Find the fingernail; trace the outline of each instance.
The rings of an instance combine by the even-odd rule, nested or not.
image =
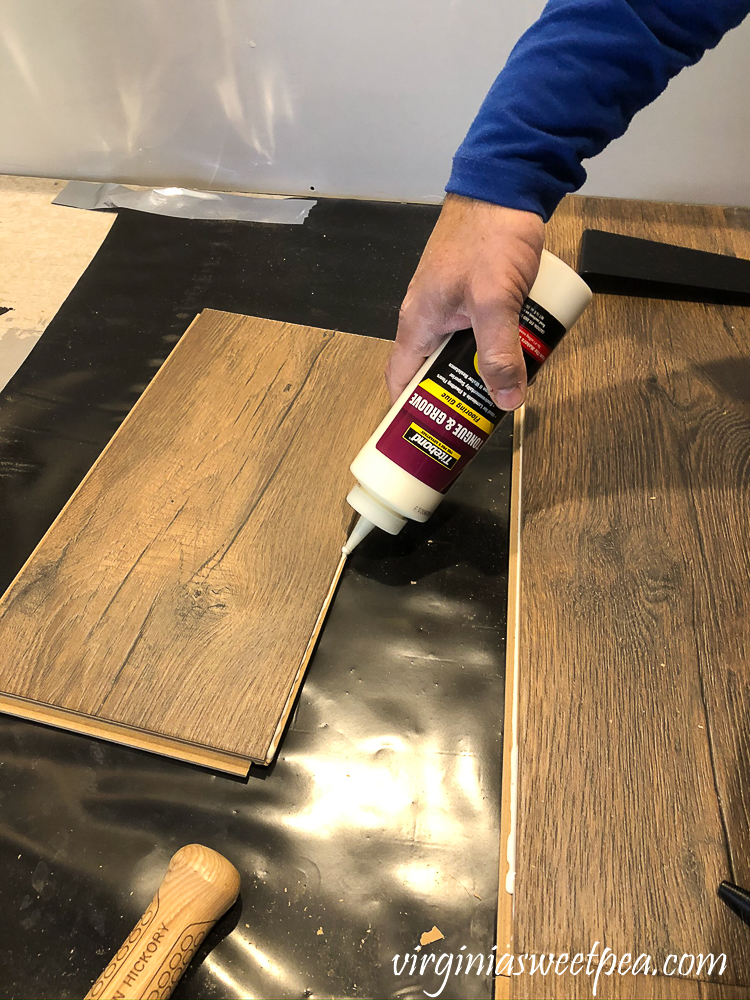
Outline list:
[[[493,398],[497,406],[503,410],[510,411],[519,407],[523,401],[523,393],[519,387],[513,387],[513,388],[497,391],[493,394]]]

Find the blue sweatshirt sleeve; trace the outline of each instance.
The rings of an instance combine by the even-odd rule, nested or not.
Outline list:
[[[579,188],[587,176],[581,162],[601,152],[610,141],[624,133],[635,113],[655,99],[680,70],[695,63],[750,12],[750,0],[550,0],[539,19],[518,41],[455,156],[447,191],[539,214],[546,222],[564,195]]]

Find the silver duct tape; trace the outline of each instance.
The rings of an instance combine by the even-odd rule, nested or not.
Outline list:
[[[315,200],[288,198],[268,198],[245,195],[200,191],[174,187],[157,189],[134,190],[122,185],[73,180],[69,182],[55,198],[53,204],[88,210],[127,208],[159,215],[198,220],[233,220],[298,225],[303,224],[311,208],[316,204]]]

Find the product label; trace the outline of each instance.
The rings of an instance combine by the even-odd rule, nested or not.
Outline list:
[[[479,373],[474,332],[469,329],[455,333],[377,442],[376,448],[406,471],[436,491],[444,493],[485,442],[504,413],[495,406]],[[521,311],[519,329],[528,375],[531,379],[565,332],[563,325],[532,300],[527,299]]]
[[[541,366],[565,334],[565,327],[559,321],[531,299],[527,299],[522,308],[519,319],[519,330],[521,345],[524,351],[528,379],[531,382]]]

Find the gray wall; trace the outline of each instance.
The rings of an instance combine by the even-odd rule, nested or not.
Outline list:
[[[542,9],[542,0],[0,0],[0,172],[287,193],[310,193],[430,201],[440,200],[453,152],[515,40]],[[745,24],[695,68],[674,82],[661,100],[640,115],[627,135],[591,164],[587,193],[750,205],[750,174],[746,168],[750,137],[750,24]]]

